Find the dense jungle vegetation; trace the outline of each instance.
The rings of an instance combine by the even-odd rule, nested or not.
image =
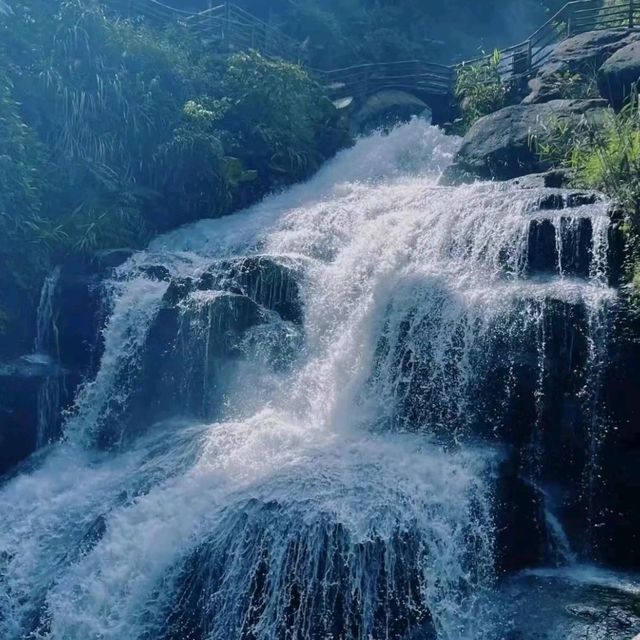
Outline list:
[[[349,140],[330,102],[301,67],[281,61],[268,61],[256,53],[239,53],[226,58],[207,55],[198,41],[185,41],[185,35],[109,18],[95,2],[43,0],[15,5],[13,14],[0,20],[0,332],[18,331],[35,305],[43,276],[57,261],[107,248],[141,246],[151,235],[199,218],[222,215],[255,201],[269,191],[306,177]]]

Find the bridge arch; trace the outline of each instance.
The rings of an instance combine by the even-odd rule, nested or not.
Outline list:
[[[378,102],[390,101],[394,95],[400,104],[408,106],[413,102],[415,108],[421,103],[430,110],[435,123],[444,123],[450,114],[452,89],[455,79],[455,71],[452,67],[415,60],[409,61],[363,64],[335,70],[315,73],[338,107],[349,107],[357,111],[365,107],[373,97],[378,96]],[[382,108],[374,102],[369,108]]]
[[[349,107],[350,113],[350,120],[356,132],[368,132],[376,129],[389,127],[400,122],[407,121],[413,117],[419,117],[431,122],[433,121],[433,109],[422,99],[407,91],[395,89],[384,89],[352,103]]]

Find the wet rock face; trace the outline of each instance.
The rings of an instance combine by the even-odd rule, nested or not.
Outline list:
[[[625,102],[632,94],[640,78],[640,42],[636,41],[620,49],[607,59],[598,71],[598,83],[601,94],[609,99],[614,108],[618,109],[622,108]]]
[[[300,324],[302,320],[302,310],[298,283],[299,267],[292,263],[266,256],[256,256],[233,261],[223,261],[201,276],[195,284],[197,290],[222,289],[248,297],[257,304],[277,313],[285,320]]]
[[[32,362],[22,359],[16,361],[0,364],[0,473],[3,473],[32,453],[36,449],[38,416],[37,411],[39,390],[48,377],[61,375],[50,361]]]
[[[197,278],[174,278],[164,265],[139,266],[138,273],[151,280],[170,282],[162,306],[152,327],[141,358],[138,389],[127,405],[126,414],[119,417],[120,427],[98,438],[98,445],[112,447],[135,425],[134,433],[154,420],[166,419],[181,413],[210,419],[220,405],[236,362],[242,358],[243,341],[251,328],[273,321],[270,313],[285,322],[299,325],[303,318],[298,284],[299,268],[295,263],[266,256],[254,256],[215,264]],[[4,472],[45,444],[60,437],[63,412],[72,406],[79,384],[95,375],[103,349],[101,332],[108,312],[103,299],[102,282],[132,255],[129,250],[99,253],[90,260],[67,264],[60,269],[47,313],[45,337],[39,348],[43,353],[0,363],[0,474]],[[43,428],[43,409],[49,413]]]
[[[470,388],[456,389],[458,382],[453,374],[445,382],[448,395],[454,399],[466,395],[475,399],[472,405],[465,405],[461,415],[455,415],[455,404],[438,395],[433,380],[431,362],[420,352],[411,353],[408,357],[412,362],[411,375],[403,389],[403,400],[397,409],[400,428],[419,424],[440,425],[441,436],[446,442],[456,429],[470,437],[504,445],[508,451],[508,459],[499,469],[496,510],[498,541],[498,564],[502,572],[540,564],[546,559],[545,550],[549,548],[543,517],[544,498],[534,485],[556,487],[561,496],[563,522],[575,535],[574,540],[581,541],[587,525],[583,486],[589,455],[590,431],[593,417],[585,390],[590,370],[587,314],[582,306],[557,300],[548,300],[543,303],[520,308],[520,313],[540,316],[540,321],[521,328],[495,326],[489,331],[487,340],[481,342],[477,353],[469,354],[474,374]]]
[[[61,267],[52,287],[51,298],[39,320],[43,335],[37,347],[39,353],[31,353],[0,364],[0,474],[5,472],[27,457],[39,447],[47,444],[60,436],[64,410],[71,406],[78,386],[95,371],[101,350],[100,331],[106,310],[102,308],[101,281],[132,254],[128,249],[97,253],[91,260],[71,262]]]
[[[608,365],[603,382],[603,400],[608,410],[609,429],[602,453],[603,488],[597,497],[600,508],[600,516],[596,530],[597,553],[604,561],[621,565],[640,567],[640,509],[637,502],[640,491],[640,376],[640,317],[633,304],[629,305],[622,303],[616,311],[612,331],[612,340]]]
[[[584,33],[568,39],[556,45],[548,59],[528,85],[532,92],[524,99],[523,104],[533,104],[546,102],[563,98],[561,86],[557,81],[558,74],[566,73],[577,74],[588,77],[595,75],[599,67],[611,56],[628,45],[640,41],[640,36],[638,32],[625,29],[612,29]]]
[[[353,541],[344,526],[330,521],[330,517],[307,523],[303,528],[279,502],[262,503],[256,499],[243,506],[243,515],[235,518],[236,533],[232,536],[221,533],[199,546],[180,567],[175,591],[152,637],[164,640],[201,639],[229,637],[248,640],[256,637],[256,629],[271,640],[309,640],[319,638],[330,640],[355,637],[384,638],[391,640],[436,640],[437,634],[420,592],[423,579],[417,559],[423,551],[410,532],[399,532],[390,538]],[[357,589],[351,588],[354,573],[360,567],[374,567],[373,576],[360,582]],[[281,527],[289,533],[280,546],[275,534]],[[274,515],[278,517],[278,524],[267,524]],[[232,514],[224,514],[223,521],[235,519]],[[242,581],[235,580],[238,571],[242,572]]]
[[[534,139],[541,143],[548,141],[553,135],[553,125],[567,125],[575,127],[586,121],[596,127],[606,112],[607,105],[604,100],[556,100],[542,104],[509,106],[482,118],[474,124],[466,135],[452,165],[448,168],[443,177],[443,184],[456,184],[481,179],[507,180],[533,173],[539,173],[548,168],[541,160],[535,149]]]
[[[591,280],[604,254],[594,248],[606,242],[605,205],[598,194],[568,189],[540,188],[540,178],[521,188],[537,189],[523,227],[521,253],[504,257],[505,277],[516,277],[523,285],[522,299],[512,301],[512,310],[488,326],[462,326],[454,338],[441,339],[450,348],[444,353],[427,340],[436,310],[420,320],[406,319],[408,337],[398,339],[397,357],[389,358],[383,346],[381,356],[401,369],[394,417],[397,428],[403,431],[425,425],[437,430],[444,442],[459,436],[502,444],[507,449],[506,460],[498,472],[496,504],[497,560],[501,573],[544,563],[560,542],[551,539],[554,524],[548,522],[547,503],[553,503],[552,516],[558,518],[575,547],[567,552],[587,550],[590,543],[585,533],[592,527],[595,510],[586,498],[591,492],[592,447],[607,429],[607,417],[599,393],[603,371],[602,359],[618,357],[607,353],[605,310],[596,316],[587,298],[575,298],[550,289],[540,298],[540,288],[554,281],[570,287]],[[462,369],[456,364],[456,349],[461,349],[465,335],[473,334],[473,348],[466,353]],[[593,206],[602,206],[602,215],[590,216]],[[606,282],[598,280],[604,291]]]
[[[98,437],[98,445],[109,449],[141,433],[152,423],[178,417],[189,416],[204,420],[212,420],[219,416],[229,390],[248,349],[258,341],[267,352],[269,340],[273,340],[274,363],[283,367],[290,351],[289,339],[295,342],[302,319],[302,306],[299,293],[299,267],[293,262],[268,256],[251,256],[246,258],[218,261],[197,277],[172,277],[165,268],[157,265],[146,265],[140,269],[146,277],[170,282],[145,341],[132,394],[119,414],[105,424],[106,430]],[[279,342],[278,328],[288,325],[296,328],[282,331],[283,342]],[[253,336],[262,326],[269,336]]]
[[[516,450],[510,450],[499,468],[495,499],[494,512],[496,536],[496,572],[500,576],[539,565],[544,561],[549,544],[543,517],[544,499],[541,493],[528,481],[523,478]]]
[[[546,219],[533,220],[529,230],[527,273],[530,275],[551,274],[562,272],[565,276],[588,277],[591,260],[590,249],[592,237],[592,229],[590,220],[585,218],[581,219],[561,218],[560,222],[561,228],[575,227],[574,233],[561,233],[562,252],[557,251],[558,236],[555,225]],[[559,258],[560,254],[564,259]]]
[[[243,336],[251,328],[266,321],[263,311],[257,304],[245,296],[229,293],[212,293],[189,301],[188,295],[176,302],[172,296],[176,295],[177,284],[168,292],[146,339],[134,392],[118,418],[108,423],[97,444],[105,448],[117,446],[143,432],[149,424],[174,417],[189,415],[201,419],[214,419],[222,404],[224,396],[234,372],[234,361],[242,357],[241,344]]]

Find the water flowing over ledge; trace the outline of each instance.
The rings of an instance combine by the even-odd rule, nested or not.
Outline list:
[[[571,389],[583,456],[572,467],[584,497],[574,509],[588,529],[591,489],[598,476],[598,451],[606,426],[599,413],[598,384],[606,356],[607,310],[617,298],[608,281],[608,215],[604,200],[545,209],[542,190],[486,183],[454,188],[437,187],[437,179],[453,155],[458,141],[416,120],[384,136],[375,134],[339,156],[311,180],[230,218],[200,222],[164,236],[119,268],[106,289],[111,312],[104,330],[104,354],[96,377],[82,388],[65,426],[66,439],[32,470],[9,481],[0,490],[0,636],[8,638],[177,640],[382,639],[490,640],[505,631],[491,609],[500,559],[498,480],[507,442],[528,453],[521,461],[529,486],[544,485],[556,471],[546,453],[556,408],[546,402],[567,367],[573,372]],[[547,535],[558,540],[561,520],[550,513]]]

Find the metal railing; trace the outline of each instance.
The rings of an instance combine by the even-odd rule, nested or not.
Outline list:
[[[160,0],[102,0],[109,8],[130,19],[143,18],[158,23],[174,23],[180,25],[205,42],[225,51],[242,51],[251,49],[259,51],[268,57],[278,57],[291,60],[300,61],[302,48],[299,43],[285,34],[275,26],[265,22],[233,3],[228,1],[200,12],[195,12],[177,8]]]
[[[223,51],[238,51],[254,49],[269,57],[276,57],[302,62],[304,47],[275,26],[265,22],[228,0],[203,12],[191,12],[175,8],[160,0],[102,0],[128,17],[140,16],[157,21],[173,20],[207,43]],[[589,31],[615,28],[640,29],[640,0],[619,0],[602,7],[602,0],[572,0],[562,8],[524,42],[500,50],[498,69],[504,81],[511,82],[531,77],[549,58],[555,45],[565,39]],[[386,89],[408,90],[434,96],[452,95],[458,70],[464,66],[488,61],[491,56],[486,55],[450,66],[415,60],[385,63],[360,64],[345,68],[326,71],[313,71],[314,75],[326,88],[332,98],[361,97]]]
[[[301,57],[302,48],[300,44],[273,25],[265,22],[231,2],[225,3],[189,17],[184,22],[185,26],[193,33],[205,40],[216,43],[228,50],[246,50],[251,49],[259,51],[269,57],[277,57],[299,61]]]
[[[635,29],[640,27],[640,0],[619,0],[613,4],[602,7],[602,0],[575,0],[568,3],[525,41],[499,51],[498,71],[504,82],[516,82],[530,77],[542,67],[552,53],[554,45],[570,37],[589,31],[617,28]],[[354,66],[322,73],[321,77],[333,98],[338,99],[348,96],[359,97],[388,88],[411,90],[430,95],[453,94],[457,71],[463,66],[487,62],[492,55],[486,55],[451,66],[438,65],[414,60],[394,63],[377,63]]]
[[[634,29],[640,26],[640,0],[621,0],[606,6],[602,6],[602,0],[573,0],[565,5],[543,25],[522,43],[500,50],[500,58],[498,68],[503,79],[517,79],[530,76],[541,68],[552,54],[554,45],[568,38],[585,32],[616,28]],[[490,56],[484,56],[461,63],[456,67],[487,61]]]
[[[453,67],[415,60],[398,62],[363,64],[336,70],[314,72],[334,99],[339,99],[347,97],[361,97],[384,90],[394,90],[418,91],[432,95],[447,95],[451,93],[455,74]]]

